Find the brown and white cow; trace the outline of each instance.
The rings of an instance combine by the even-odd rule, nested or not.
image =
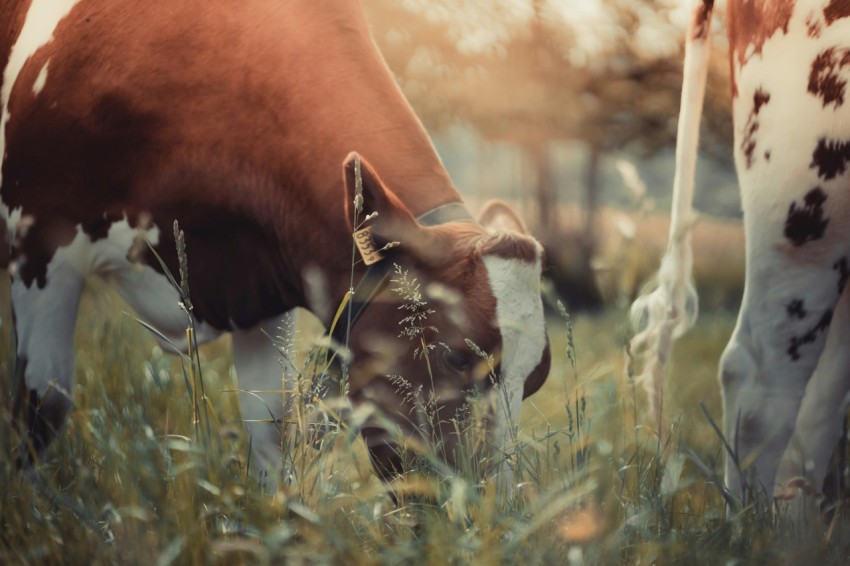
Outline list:
[[[549,354],[540,296],[541,248],[530,236],[514,231],[490,231],[469,216],[424,130],[403,97],[371,39],[359,2],[300,0],[10,0],[0,7],[0,61],[2,88],[0,207],[11,245],[11,284],[20,362],[25,365],[26,406],[17,407],[38,451],[48,444],[72,407],[74,326],[84,277],[96,273],[112,284],[142,318],[176,341],[184,332],[185,316],[176,306],[178,296],[150,255],[137,264],[127,257],[142,232],[176,274],[172,221],[177,218],[186,235],[193,311],[201,340],[231,331],[234,361],[242,390],[279,390],[281,369],[265,329],[273,333],[282,312],[306,306],[327,323],[350,287],[356,158],[349,151],[362,153],[363,211],[358,222],[374,212],[371,228],[378,242],[400,241],[383,261],[400,265],[420,282],[444,347],[430,353],[436,391],[445,415],[462,402],[475,377],[475,356],[464,339],[501,356],[499,396],[507,401],[496,414],[497,444],[508,437],[508,416],[517,419],[521,400],[541,386],[548,370]],[[352,400],[370,400],[409,431],[407,412],[388,376],[400,375],[415,385],[431,386],[424,361],[414,359],[415,342],[399,337],[401,313],[388,285],[380,285],[358,316],[350,336]],[[379,429],[363,432],[380,469],[397,468],[396,456]],[[281,417],[281,399],[241,396],[243,419],[267,419],[269,406]],[[279,443],[274,425],[252,424],[254,443],[262,452]],[[497,207],[495,216],[511,223],[512,213]],[[362,277],[366,267],[357,264],[355,278]],[[450,424],[440,422],[446,439]]]
[[[723,390],[725,437],[737,458],[727,457],[725,481],[734,494],[743,495],[747,478],[769,495],[788,497],[804,486],[820,492],[832,452],[840,435],[850,390],[850,288],[845,287],[850,273],[850,2],[842,0],[728,0],[728,28],[732,79],[735,159],[740,183],[746,235],[746,284],[737,325],[721,359],[720,378]],[[659,291],[636,305],[636,315],[655,308],[655,323],[640,339],[656,334],[662,355],[671,336],[688,324],[681,317],[696,297],[689,292],[690,252],[687,240],[699,122],[707,70],[712,1],[697,1],[687,46],[682,110],[680,117],[673,219],[668,254],[663,264]]]

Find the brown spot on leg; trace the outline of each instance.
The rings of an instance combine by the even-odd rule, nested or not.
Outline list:
[[[702,4],[697,7],[695,13],[692,28],[692,37],[696,40],[701,40],[708,37],[710,30],[711,17],[713,9],[714,1],[712,0],[703,0]]]
[[[765,91],[760,87],[754,94],[753,99],[753,108],[749,116],[746,124],[743,138],[741,144],[741,149],[746,159],[747,168],[751,168],[755,161],[754,156],[757,144],[756,139],[756,134],[760,126],[757,118],[760,111],[770,100],[770,94]]]
[[[791,338],[787,352],[792,361],[798,361],[801,357],[801,348],[807,345],[814,343],[817,339],[819,335],[827,332],[831,323],[834,312],[830,309],[825,311],[818,322],[801,336],[795,336]]]
[[[850,16],[850,0],[832,0],[824,9],[824,15],[826,19],[827,25],[831,25],[835,21],[839,19],[845,18]]]
[[[822,31],[823,23],[819,16],[816,12],[812,12],[807,16],[806,21],[807,33],[808,37],[815,39],[819,37]]]
[[[754,105],[753,112],[756,116],[760,112],[761,108],[765,105],[770,101],[770,94],[765,91],[761,88],[758,88],[754,94]]]
[[[832,47],[819,53],[812,63],[809,79],[808,92],[822,99],[824,108],[832,103],[836,109],[843,105],[847,81],[841,74],[842,69],[846,67],[850,72],[850,49],[839,49]]]
[[[811,241],[822,239],[829,220],[824,215],[823,205],[827,199],[827,195],[820,187],[816,187],[807,193],[804,198],[804,202],[802,206],[795,202],[791,203],[784,227],[784,235],[795,247],[799,247]]]
[[[727,23],[730,48],[730,64],[732,68],[731,79],[732,94],[735,98],[738,93],[736,81],[735,65],[743,66],[750,57],[761,54],[764,43],[776,33],[780,32],[787,34],[790,20],[796,3],[795,0],[775,0],[771,2],[760,0],[743,2],[729,2],[727,9]]]
[[[817,168],[819,177],[825,180],[831,180],[840,174],[844,174],[850,161],[850,140],[843,141],[821,138],[818,143],[813,153],[812,160],[809,168]]]
[[[786,312],[790,318],[795,318],[801,320],[805,318],[808,314],[805,308],[804,301],[801,299],[793,299],[790,303],[786,305]]]

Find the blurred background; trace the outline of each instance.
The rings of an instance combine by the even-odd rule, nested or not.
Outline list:
[[[401,87],[428,130],[455,183],[474,208],[491,197],[512,201],[535,235],[546,245],[552,285],[573,311],[596,310],[607,304],[627,304],[657,265],[657,256],[664,249],[672,185],[674,149],[689,1],[676,0],[363,0],[374,37]],[[724,18],[726,2],[720,2],[712,25],[713,49],[701,138],[701,154],[697,174],[696,206],[704,216],[695,232],[696,269],[704,304],[735,308],[739,299],[743,270],[743,240],[739,226],[740,207],[733,162],[728,55]]]

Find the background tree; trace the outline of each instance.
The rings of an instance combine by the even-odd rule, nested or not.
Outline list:
[[[563,276],[559,290],[563,295],[597,302],[590,265],[597,240],[593,220],[599,194],[600,164],[605,156],[623,154],[646,158],[674,145],[682,76],[683,48],[688,12],[677,0],[602,0],[577,3],[560,0],[463,0],[365,0],[377,41],[405,93],[431,132],[438,132],[457,122],[470,125],[486,140],[512,143],[527,162],[529,196],[534,197],[536,235],[547,244],[550,260]],[[716,39],[704,123],[703,148],[725,162],[731,161],[728,68],[722,18],[715,18]],[[582,228],[568,232],[559,220],[557,166],[553,161],[553,143],[580,142],[585,148],[581,193],[586,210]]]

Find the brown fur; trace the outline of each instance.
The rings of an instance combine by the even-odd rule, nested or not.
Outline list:
[[[795,4],[795,0],[741,0],[739,1],[730,1],[727,8],[727,24],[730,47],[731,77],[733,96],[737,96],[737,87],[735,81],[735,60],[739,66],[744,64],[748,54],[760,54],[763,44],[776,33],[787,33],[788,26]],[[753,49],[749,51],[751,45]]]
[[[830,25],[835,21],[842,18],[850,17],[850,0],[831,0],[830,4],[824,8],[824,14],[827,24]]]
[[[698,40],[707,38],[710,32],[711,17],[713,12],[714,0],[703,0],[702,6],[699,7],[695,12],[694,17],[694,21],[692,22],[691,31],[693,38]]]

